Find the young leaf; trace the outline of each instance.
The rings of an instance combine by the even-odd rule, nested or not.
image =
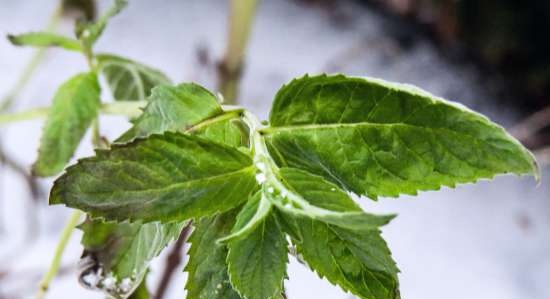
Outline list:
[[[44,127],[38,154],[38,158],[33,167],[33,171],[36,175],[43,176],[52,176],[57,174],[62,171],[66,164],[71,158],[79,143],[92,121],[96,118],[100,104],[100,89],[95,72],[83,73],[75,76],[60,86],[53,100],[53,104],[50,110]]]
[[[85,249],[81,263],[84,266],[80,275],[80,281],[89,288],[101,290],[111,297],[118,298],[125,298],[135,290],[139,285],[147,271],[150,261],[155,257],[172,241],[177,239],[183,227],[183,223],[164,224],[153,222],[143,224],[139,222],[131,223],[113,223],[96,220],[88,220],[81,225],[81,229],[84,233],[82,243]]]
[[[229,250],[227,259],[230,281],[237,292],[245,299],[265,299],[280,298],[283,288],[283,281],[286,275],[286,265],[288,261],[287,242],[285,236],[280,227],[275,216],[272,214],[259,223],[255,229],[244,237],[231,240],[228,244]],[[242,227],[236,226],[235,229],[238,230]]]
[[[295,223],[291,230],[299,235],[300,239],[293,239],[301,256],[308,265],[322,277],[363,299],[400,299],[397,276],[398,270],[391,258],[391,254],[385,242],[381,237],[379,230],[361,231],[343,228],[303,217],[290,219],[284,223]]]
[[[127,219],[149,221],[182,221],[187,219],[211,215],[218,212],[226,211],[240,204],[256,189],[255,172],[250,157],[234,148],[198,137],[168,132],[163,135],[153,135],[145,139],[138,139],[125,145],[115,145],[109,150],[96,150],[96,157],[87,158],[68,168],[65,174],[55,182],[50,195],[50,204],[63,203],[71,207],[83,210],[92,215],[120,221]]]
[[[280,165],[298,168],[320,175],[346,189],[375,199],[379,196],[397,196],[401,194],[415,194],[420,190],[435,190],[441,187],[470,182],[504,173],[529,174],[539,175],[533,156],[501,127],[491,122],[485,117],[457,104],[443,100],[411,86],[390,83],[375,79],[349,78],[341,75],[333,76],[322,75],[297,79],[282,88],[277,94],[270,116],[271,127],[263,131],[269,149]]]
[[[392,215],[380,216],[366,213],[343,191],[336,185],[320,177],[298,169],[290,168],[280,168],[279,173],[283,181],[284,188],[277,187],[278,184],[273,184],[273,190],[266,189],[272,192],[267,192],[267,197],[283,212],[292,214],[296,216],[303,216],[341,227],[357,230],[372,230],[388,223],[396,216]]]
[[[250,233],[268,217],[271,211],[272,205],[263,192],[257,192],[245,205],[238,214],[235,228],[230,235],[224,237],[218,240],[220,242],[226,242],[238,238],[242,238]]]
[[[161,84],[169,84],[170,81],[164,74],[157,70],[147,66],[122,57],[106,54],[100,54],[96,56],[98,62],[98,66],[105,78],[110,88],[115,100],[122,101],[131,101],[146,100],[150,93],[152,88]]]
[[[9,35],[7,37],[12,44],[18,46],[24,46],[47,47],[60,47],[72,51],[82,51],[82,47],[79,41],[53,33],[47,32],[32,32],[23,34],[15,35]]]
[[[234,147],[243,147],[248,149],[249,145],[249,129],[240,117],[241,114],[241,110],[232,110],[219,115],[216,117],[206,120],[187,129],[183,132],[190,134],[203,137],[212,140]]]
[[[335,186],[319,177],[297,169],[281,168],[280,173],[282,178],[292,189],[310,204],[319,209],[341,213],[344,219],[319,217],[318,213],[297,213],[291,208],[278,206],[277,214],[284,229],[293,239],[293,243],[297,245],[298,251],[310,267],[333,283],[338,285],[363,299],[398,299],[398,293],[397,270],[385,243],[380,234],[379,227],[386,224],[391,220],[392,216],[377,216],[364,213],[350,197]],[[346,222],[344,218],[354,218],[345,214],[357,213],[363,217],[357,216],[356,226],[354,221]],[[360,224],[361,217],[365,221],[362,226]]]
[[[146,107],[142,115],[134,121],[134,126],[120,137],[116,142],[127,142],[137,137],[145,137],[157,133],[162,133],[166,131],[184,131],[193,127],[203,121],[224,114],[214,95],[199,85],[191,84],[182,84],[175,86],[167,86],[163,85],[153,88],[149,99],[149,103]]]
[[[218,239],[230,232],[235,220],[236,211],[230,211],[216,216],[203,218],[195,222],[195,228],[189,240],[191,244],[189,251],[189,261],[186,266],[185,271],[189,273],[186,285],[187,295],[187,299],[200,299],[204,298],[213,299],[239,299],[241,298],[233,289],[229,281],[226,259],[228,251],[226,246],[217,242]]]
[[[127,0],[114,0],[112,6],[103,14],[99,18],[96,22],[86,23],[77,23],[76,32],[77,37],[82,40],[87,48],[91,48],[95,42],[101,35],[107,24],[109,19],[117,15],[127,4]]]

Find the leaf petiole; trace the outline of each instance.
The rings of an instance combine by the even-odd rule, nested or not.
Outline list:
[[[121,115],[126,116],[132,118],[139,116],[142,112],[142,108],[146,106],[147,102],[145,101],[134,101],[130,102],[117,102],[101,104],[100,113],[107,115]],[[19,112],[7,114],[0,114],[0,125],[23,121],[31,120],[46,117],[51,107],[41,107]]]
[[[16,97],[20,92],[25,87],[32,77],[35,71],[42,61],[46,53],[47,49],[45,48],[41,48],[36,50],[30,60],[25,67],[23,71],[13,87],[8,93],[7,95],[3,97],[0,103],[0,111],[6,110],[8,108],[12,105]],[[46,32],[53,32],[58,25],[61,19],[63,8],[60,3],[54,10],[46,27]]]

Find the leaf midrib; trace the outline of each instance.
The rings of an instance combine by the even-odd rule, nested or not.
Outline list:
[[[211,180],[221,178],[225,176],[232,176],[238,174],[242,172],[247,172],[255,169],[254,165],[251,165],[244,168],[235,171],[227,172],[222,174],[195,179],[182,182],[172,183],[162,187],[158,188],[150,188],[139,190],[119,190],[115,191],[93,192],[85,193],[88,195],[113,194],[122,193],[126,195],[135,195],[143,193],[154,192],[159,192],[171,190],[181,188],[179,187],[190,185],[203,180]],[[108,206],[113,202],[109,201],[100,202],[93,202],[93,207],[103,207]],[[143,203],[143,204],[148,203],[155,200],[152,199]],[[89,173],[85,175],[90,175]],[[87,203],[91,204],[90,202]]]
[[[443,127],[432,127],[416,125],[408,123],[383,123],[361,122],[356,122],[358,123],[319,124],[297,125],[265,128],[260,130],[260,133],[264,136],[274,135],[280,132],[303,131],[323,130],[332,129],[347,128],[370,127],[376,128],[378,127],[382,128],[387,127],[406,127],[420,129],[433,132],[452,133],[479,141],[491,147],[496,147],[489,141],[494,140],[500,140],[503,138],[483,139],[467,133]],[[506,137],[507,133],[502,128],[502,132]]]
[[[234,118],[239,118],[243,111],[243,109],[237,109],[235,110],[224,111],[220,114],[218,114],[214,116],[203,120],[197,123],[186,128],[185,128],[184,132],[187,133],[192,133],[210,125],[215,124],[215,123]]]
[[[469,136],[473,138],[474,136],[459,131],[455,131],[448,128],[442,127],[433,127],[417,125],[412,124],[408,123],[399,122],[393,123],[379,123],[364,121],[366,122],[342,123],[318,124],[295,125],[291,125],[274,127],[270,127],[264,128],[259,130],[262,135],[271,135],[278,132],[301,130],[331,129],[338,128],[351,128],[364,126],[381,127],[387,127],[400,126],[416,128],[430,130],[442,130],[452,132]]]

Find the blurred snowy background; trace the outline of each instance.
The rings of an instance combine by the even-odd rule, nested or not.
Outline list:
[[[504,176],[489,182],[421,194],[417,197],[383,199],[375,203],[361,198],[364,207],[371,212],[398,213],[399,217],[384,229],[384,235],[401,270],[402,297],[406,299],[455,299],[472,298],[495,299],[550,299],[550,172],[546,169],[539,187],[532,178]],[[492,80],[475,65],[463,59],[458,60],[403,21],[357,1],[336,1],[328,6],[317,3],[322,1],[265,0],[260,3],[249,46],[240,97],[241,103],[266,119],[274,93],[282,84],[305,73],[338,72],[360,76],[371,76],[417,85],[437,95],[460,102],[487,115],[507,128],[520,120],[517,107],[499,102],[501,91],[498,80]],[[131,0],[127,9],[112,20],[96,47],[97,51],[118,53],[159,68],[176,82],[195,81],[213,90],[216,86],[216,61],[222,56],[225,44],[228,4],[226,0]],[[32,203],[26,183],[6,166],[0,169],[0,299],[32,298],[41,275],[47,269],[60,232],[71,211],[63,207],[46,205],[46,195],[52,180],[39,180],[44,193],[39,203]],[[12,111],[48,105],[57,86],[70,76],[86,68],[86,62],[77,54],[51,49],[30,83],[18,97]],[[24,1],[0,0],[0,35],[43,29],[57,1],[28,0]],[[0,141],[4,151],[22,165],[29,167],[35,158],[42,124],[39,120],[0,126]],[[291,259],[287,287],[289,299],[312,298],[340,299],[353,297],[319,278],[303,266]],[[75,232],[63,260],[61,274],[49,291],[47,298],[104,298],[101,294],[86,290],[78,285],[75,274],[75,265],[81,253],[80,232]],[[33,52],[30,48],[17,48],[0,39],[0,95],[8,92]],[[112,139],[130,126],[123,118],[104,117],[101,130]],[[179,270],[166,298],[184,298],[184,273]],[[155,261],[148,284],[155,286],[163,267],[164,256]],[[73,20],[65,19],[57,31],[72,35]],[[77,153],[80,157],[92,154],[87,138]],[[100,0],[99,8],[105,8],[110,1]]]

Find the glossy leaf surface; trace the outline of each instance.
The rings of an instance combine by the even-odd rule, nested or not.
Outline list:
[[[98,150],[95,157],[80,160],[77,164],[68,168],[66,173],[55,182],[50,197],[50,203],[56,204],[63,203],[71,207],[82,209],[93,215],[115,220],[170,221],[181,221],[192,218],[206,216],[231,209],[245,200],[256,187],[255,174],[250,157],[233,148],[198,137],[168,132],[163,135],[153,135],[145,139],[139,139],[127,144],[114,146],[109,150]]]
[[[220,244],[217,240],[230,232],[234,224],[236,215],[235,211],[230,211],[216,216],[203,218],[195,222],[195,228],[189,240],[191,246],[188,253],[189,257],[189,261],[186,266],[185,271],[189,273],[189,277],[186,284],[187,296],[188,299],[200,299],[204,298],[215,299],[239,299],[241,298],[233,289],[229,281],[227,266],[226,261],[228,250],[225,244]]]
[[[305,262],[322,277],[363,299],[394,299],[399,298],[399,292],[397,275],[398,271],[385,242],[380,235],[379,230],[359,231],[339,227],[303,217],[299,219],[293,219],[288,222],[296,224],[291,228],[298,234],[299,239],[294,237],[293,241]]]
[[[374,198],[381,196],[395,197],[401,194],[415,194],[420,190],[435,190],[443,186],[453,187],[458,183],[467,183],[505,173],[528,174],[538,175],[538,170],[531,154],[502,128],[481,115],[462,106],[436,97],[412,86],[385,82],[381,80],[322,75],[297,79],[282,88],[277,94],[270,117],[270,127],[263,132],[272,153],[280,165],[295,167],[323,176],[347,190]]]
[[[227,259],[230,280],[232,285],[243,298],[250,299],[263,299],[280,298],[283,288],[283,281],[286,275],[286,265],[288,261],[287,243],[285,235],[282,231],[274,215],[270,215],[260,222],[253,231],[243,237],[232,240],[228,242],[229,252]],[[237,223],[246,223],[246,220]],[[237,225],[236,230],[241,229]]]
[[[223,114],[223,112],[214,95],[200,86],[192,83],[173,86],[167,86],[163,85],[153,88],[152,93],[149,99],[150,103],[146,107],[142,115],[134,121],[134,126],[120,137],[116,142],[126,142],[138,137],[145,137],[152,134],[168,131],[184,131],[193,127],[201,122]]]

